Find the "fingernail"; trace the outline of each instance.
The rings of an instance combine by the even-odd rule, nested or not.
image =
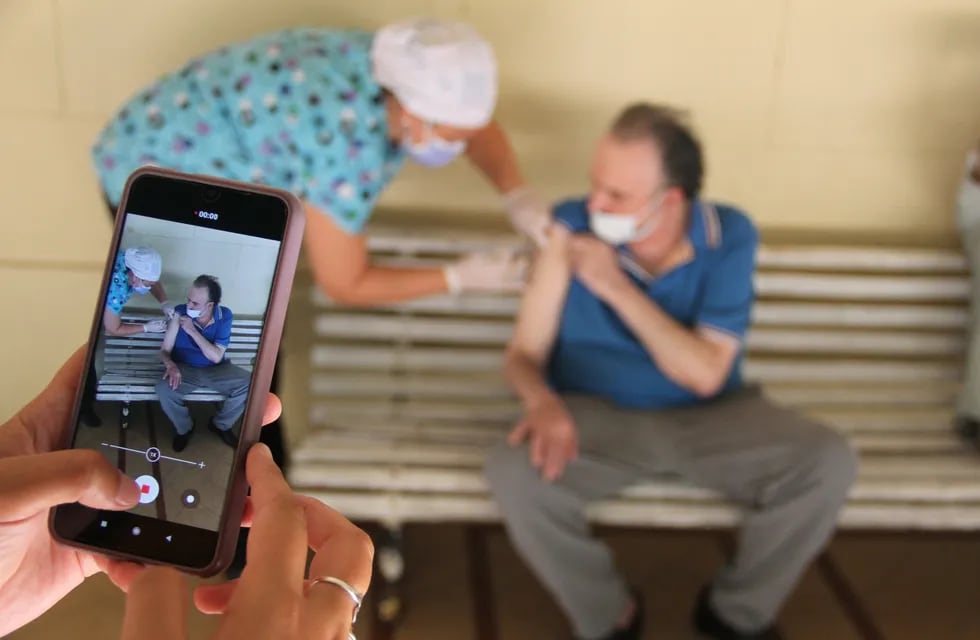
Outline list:
[[[131,507],[138,503],[139,499],[139,488],[134,480],[128,476],[122,475],[115,500],[120,506]]]

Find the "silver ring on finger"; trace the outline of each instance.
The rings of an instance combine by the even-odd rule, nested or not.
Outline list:
[[[364,595],[359,592],[347,582],[332,576],[320,576],[312,579],[308,588],[311,589],[318,583],[329,584],[342,590],[347,594],[354,604],[354,609],[352,617],[351,626],[355,624],[363,602]],[[348,635],[348,640],[357,640],[352,630]]]

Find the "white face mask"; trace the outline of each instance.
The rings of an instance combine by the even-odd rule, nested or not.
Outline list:
[[[202,310],[192,309],[186,309],[186,314],[189,318],[195,319],[199,318],[203,312]]]
[[[656,203],[647,207],[648,217],[644,218],[636,214],[612,213],[599,210],[589,211],[590,230],[600,239],[612,245],[621,245],[641,240],[651,235],[661,223],[663,216],[658,214],[658,210],[664,198],[660,197]]]

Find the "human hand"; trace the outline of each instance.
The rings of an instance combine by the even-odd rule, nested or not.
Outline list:
[[[348,640],[356,607],[352,598],[340,586],[303,579],[308,549],[316,549],[309,575],[317,578],[331,576],[345,582],[362,596],[370,585],[374,548],[368,536],[342,516],[317,500],[293,494],[264,444],[258,444],[247,454],[246,473],[252,492],[247,510],[252,528],[248,543],[246,568],[238,580],[196,588],[194,602],[201,612],[222,616],[213,640],[253,638]],[[174,569],[126,565],[115,576],[128,590],[122,640],[158,640],[186,637],[186,583]]]
[[[617,291],[630,285],[630,281],[620,266],[617,252],[615,248],[592,235],[580,234],[573,237],[570,244],[570,257],[573,270],[578,279],[593,293],[601,299],[606,300]]]
[[[506,248],[468,254],[455,263],[446,267],[444,271],[450,293],[456,294],[466,291],[501,292],[519,291],[524,286],[528,264],[528,258]]]
[[[89,450],[55,451],[64,446],[69,431],[75,395],[85,363],[85,351],[84,347],[74,353],[42,392],[0,428],[0,637],[35,619],[76,587],[88,576],[107,569],[113,563],[107,558],[56,543],[50,536],[47,523],[48,510],[55,505],[77,501],[94,508],[120,510],[134,506],[139,499],[136,483],[113,467],[102,454]],[[264,423],[273,422],[281,412],[279,399],[270,394],[263,419]]]
[[[165,370],[162,378],[167,381],[171,389],[175,390],[180,386],[182,379],[182,375],[179,368],[173,361],[165,362]]]
[[[168,320],[174,316],[175,310],[175,305],[168,301],[163,301],[160,305],[162,311],[167,319]]]
[[[509,434],[507,441],[510,446],[515,447],[530,439],[529,445],[531,462],[534,467],[540,470],[544,479],[550,482],[559,479],[568,463],[578,456],[578,437],[576,425],[559,397],[551,395],[527,408],[525,415]]]
[[[188,316],[184,315],[179,317],[179,322],[180,326],[183,330],[189,334],[193,335],[193,333],[197,331],[196,325],[194,323],[193,319]]]
[[[539,248],[547,242],[547,231],[552,222],[551,208],[537,193],[526,187],[520,187],[509,192],[502,197],[512,226],[532,239]]]
[[[167,327],[167,321],[162,319],[157,319],[146,322],[143,326],[144,332],[149,333],[161,333],[166,331]]]

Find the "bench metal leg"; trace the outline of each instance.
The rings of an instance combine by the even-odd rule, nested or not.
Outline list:
[[[499,637],[497,625],[496,607],[493,595],[491,572],[486,537],[488,530],[487,525],[475,524],[466,527],[467,564],[474,617],[474,627],[477,640],[495,640]]]

